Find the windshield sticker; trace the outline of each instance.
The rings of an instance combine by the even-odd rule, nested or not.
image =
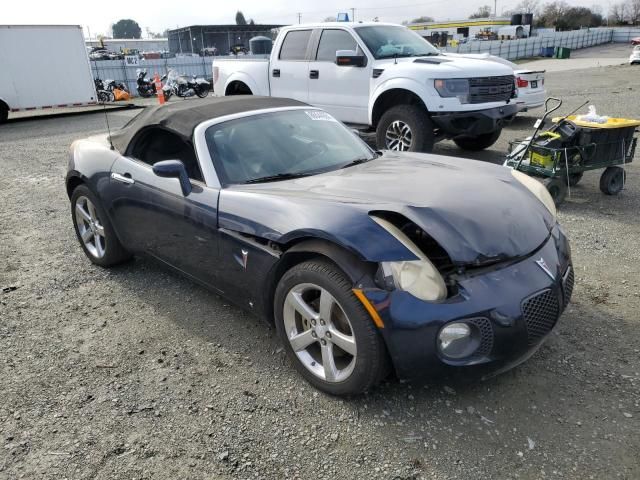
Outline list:
[[[319,121],[328,121],[337,122],[337,120],[331,116],[331,115],[326,112],[319,110],[313,110],[309,111],[305,111],[305,112],[312,120]]]

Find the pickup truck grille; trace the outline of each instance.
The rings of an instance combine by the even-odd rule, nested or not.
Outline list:
[[[512,98],[515,89],[514,76],[509,75],[507,76],[473,78],[470,79],[470,103],[474,104],[491,102],[506,101]]]

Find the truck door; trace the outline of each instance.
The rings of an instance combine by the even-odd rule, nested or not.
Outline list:
[[[368,111],[369,89],[371,74],[371,66],[358,67],[354,66],[338,66],[336,62],[336,51],[341,50],[357,51],[361,55],[363,51],[351,33],[345,30],[334,28],[322,30],[317,49],[311,55],[312,60],[309,64],[309,103],[324,109],[341,121],[360,124],[368,124]]]
[[[309,64],[307,53],[312,32],[312,28],[305,30],[292,30],[288,32],[280,45],[280,51],[272,53],[270,65],[269,77],[271,96],[291,98],[308,103]]]

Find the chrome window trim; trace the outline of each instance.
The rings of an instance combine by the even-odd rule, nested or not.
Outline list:
[[[296,110],[323,110],[312,106],[289,106],[287,107],[277,107],[265,109],[260,109],[237,113],[224,116],[202,122],[195,128],[193,137],[198,161],[207,187],[221,189],[221,184],[205,139],[205,133],[208,128],[214,125],[238,119],[262,114]]]

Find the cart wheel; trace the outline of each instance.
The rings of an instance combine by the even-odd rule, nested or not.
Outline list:
[[[609,195],[616,195],[621,192],[626,181],[626,173],[623,168],[615,166],[616,167],[607,167],[601,176],[600,181],[600,188],[603,193]]]
[[[581,180],[583,176],[583,172],[579,173],[569,174],[569,186],[573,187],[577,185]]]
[[[556,206],[560,205],[564,200],[567,193],[567,189],[566,178],[560,177],[550,177],[542,180],[542,182],[545,186],[549,192]]]

